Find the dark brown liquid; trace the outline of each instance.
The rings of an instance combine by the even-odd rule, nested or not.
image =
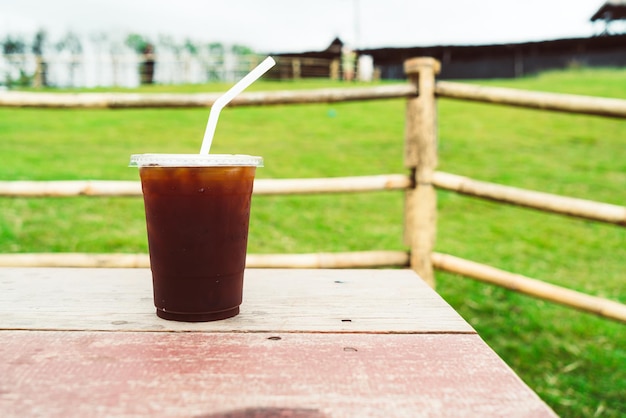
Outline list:
[[[140,168],[146,215],[151,267],[153,278],[155,306],[160,317],[185,321],[204,321],[220,319],[236,315],[242,300],[243,276],[245,265],[251,197],[256,166],[236,167],[144,167]]]

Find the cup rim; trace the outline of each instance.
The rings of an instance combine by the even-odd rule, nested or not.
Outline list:
[[[263,167],[263,158],[259,156],[254,156],[238,154],[169,154],[147,153],[145,154],[135,154],[131,155],[129,166],[134,167],[156,166],[165,167],[184,167],[229,166],[246,166]]]

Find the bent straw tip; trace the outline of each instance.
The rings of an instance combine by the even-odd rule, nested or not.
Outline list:
[[[217,119],[222,108],[238,94],[259,78],[272,67],[276,64],[275,60],[270,56],[269,56],[247,75],[237,83],[223,95],[216,100],[210,110],[209,119],[202,144],[200,154],[208,154],[210,149],[217,122]]]

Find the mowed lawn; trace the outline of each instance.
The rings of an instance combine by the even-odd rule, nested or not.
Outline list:
[[[441,99],[439,103],[439,169],[472,178],[626,206],[626,120],[563,114]],[[437,272],[437,289],[477,330],[487,343],[561,416],[626,416],[626,326],[458,276]],[[553,283],[626,303],[626,228],[567,218],[461,196],[439,191],[437,250]],[[61,110],[0,108],[0,180],[40,180],[79,179],[138,180],[136,169],[126,167],[131,153],[156,152],[196,153],[199,149],[209,109]],[[370,102],[224,109],[220,118],[212,152],[256,154],[265,157],[265,167],[258,170],[258,178],[302,178],[403,173],[404,100],[383,100]],[[249,251],[255,253],[339,251],[378,249],[402,250],[403,196],[398,192],[364,194],[276,197],[256,196],[253,201]],[[0,252],[147,252],[142,201],[137,198],[75,198],[0,199]],[[579,69],[512,80],[487,80],[480,84],[626,99],[626,70],[597,70]],[[320,80],[296,82],[258,82],[252,91],[346,86],[341,83]],[[226,85],[197,86],[155,86],[138,89],[147,92],[180,91],[225,91]]]

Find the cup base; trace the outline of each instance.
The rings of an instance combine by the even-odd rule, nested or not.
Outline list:
[[[240,311],[239,305],[237,307],[227,310],[217,312],[199,313],[196,314],[192,313],[180,313],[164,311],[157,308],[156,311],[157,316],[163,319],[184,322],[204,322],[215,321],[230,318],[236,316]]]

